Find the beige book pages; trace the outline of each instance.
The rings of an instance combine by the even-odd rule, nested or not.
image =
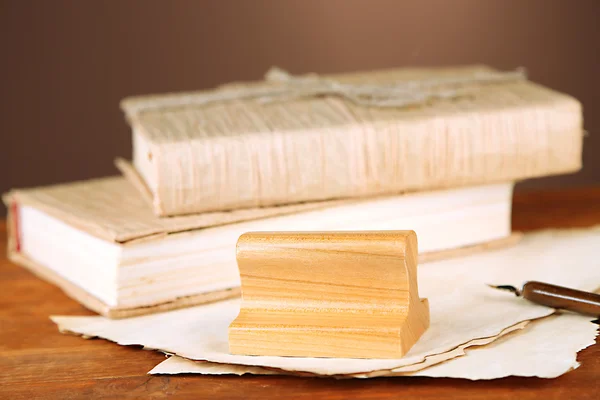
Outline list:
[[[406,69],[317,77],[294,78],[290,81],[231,85],[216,90],[131,98],[123,101],[122,106],[133,128],[134,151],[133,160],[153,196],[154,209],[159,216],[366,196],[522,179],[575,171],[580,168],[583,136],[581,104],[573,98],[524,80],[491,78],[505,75],[483,66],[438,69]],[[391,107],[369,104],[380,100],[383,95],[417,97],[405,107]],[[249,93],[274,91],[284,92],[273,101],[269,96],[245,97]],[[315,92],[313,85],[333,85],[334,89]],[[346,88],[359,97],[339,95],[339,87]]]
[[[135,307],[128,307],[109,305],[63,277],[52,270],[39,264],[20,253],[13,250],[9,252],[8,256],[11,261],[25,267],[30,271],[39,277],[57,286],[62,290],[70,297],[89,309],[108,318],[116,319],[133,317],[143,315],[157,313],[219,301],[234,298],[240,296],[240,287],[202,293],[194,295],[176,298],[170,301],[157,303],[149,306]]]
[[[125,345],[140,345],[191,359],[220,363],[273,368],[289,371],[323,375],[376,374],[380,371],[390,371],[425,362],[430,357],[451,351],[474,340],[496,337],[508,328],[520,323],[551,315],[554,310],[488,287],[486,283],[520,285],[527,280],[538,280],[588,291],[595,290],[600,284],[600,270],[597,266],[597,249],[600,242],[600,226],[591,229],[545,231],[526,235],[520,243],[513,247],[463,258],[434,262],[419,268],[419,295],[429,299],[431,323],[430,327],[404,358],[396,359],[362,359],[316,358],[232,355],[228,353],[227,328],[239,312],[239,299],[160,314],[123,320],[112,320],[101,317],[82,317],[56,316],[52,318],[61,331],[67,331],[90,337],[100,337]]]
[[[171,301],[158,303],[154,305],[134,308],[109,305],[49,268],[34,261],[20,251],[18,241],[14,204],[9,211],[7,219],[8,242],[7,251],[9,260],[26,268],[40,278],[59,287],[63,292],[89,309],[109,318],[124,318],[172,310],[238,297],[240,293],[239,287],[176,298]]]

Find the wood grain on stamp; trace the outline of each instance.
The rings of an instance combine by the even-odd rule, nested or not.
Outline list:
[[[417,287],[417,237],[413,231],[361,232],[262,232],[246,233],[239,238],[237,246],[237,260],[241,276],[242,290],[242,303],[239,315],[229,327],[229,347],[232,354],[319,357],[375,358],[400,358],[409,350],[429,326],[429,309],[427,301],[419,299]]]

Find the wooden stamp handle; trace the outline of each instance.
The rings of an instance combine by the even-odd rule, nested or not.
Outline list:
[[[534,281],[530,281],[525,284],[522,291],[522,296],[532,302],[554,308],[567,310],[583,314],[595,316],[600,316],[600,294],[582,291],[545,283]]]
[[[426,299],[420,299],[417,284],[417,237],[413,231],[363,231],[359,232],[254,232],[241,235],[237,245],[237,260],[241,278],[242,300],[240,312],[229,328],[229,347],[232,354],[314,357],[374,358],[400,358],[409,350],[429,326],[429,307]]]

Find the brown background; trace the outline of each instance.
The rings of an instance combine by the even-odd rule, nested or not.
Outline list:
[[[433,1],[316,1],[182,1],[10,1],[0,0],[0,190],[115,174],[112,161],[115,156],[128,156],[131,151],[129,131],[117,104],[126,95],[205,88],[233,80],[260,78],[269,66],[278,65],[295,73],[314,72],[326,73],[403,66],[484,63],[503,69],[525,66],[532,80],[578,97],[583,102],[588,136],[585,146],[583,171],[575,175],[530,181],[519,188],[546,187],[600,183],[600,158],[593,153],[600,151],[600,139],[596,133],[600,128],[600,38],[598,28],[600,1],[507,0]]]

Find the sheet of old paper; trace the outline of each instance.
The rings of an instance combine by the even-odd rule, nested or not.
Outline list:
[[[510,376],[521,376],[547,378],[554,378],[578,367],[577,352],[595,343],[594,339],[597,334],[598,325],[591,322],[589,317],[572,314],[563,314],[550,316],[530,323],[525,330],[517,330],[514,334],[503,337],[486,346],[460,351],[465,355],[413,373],[396,373],[389,371],[380,371],[379,376],[416,376],[460,378],[475,380],[500,378]],[[293,374],[290,372],[256,367],[189,360],[178,356],[173,356],[159,364],[148,373],[153,374],[175,374],[190,373],[218,375],[227,374],[239,375],[248,374],[270,375],[275,374]],[[374,375],[349,375],[344,377],[356,377],[363,378],[373,376]]]
[[[495,337],[507,328],[522,322],[550,315],[553,310],[487,287],[486,283],[519,285],[528,280],[538,280],[586,290],[593,290],[600,286],[600,270],[596,252],[600,245],[600,227],[585,230],[547,231],[528,235],[515,247],[462,258],[431,263],[419,268],[420,296],[429,298],[431,310],[431,327],[404,358],[395,360],[366,359],[368,360],[282,357],[255,357],[228,354],[227,328],[238,312],[239,300],[234,300],[159,314],[121,320],[112,320],[102,317],[51,317],[61,331],[73,332],[89,337],[97,336],[125,345],[135,344],[191,359],[222,363],[264,367],[323,375],[369,374],[370,372],[395,370],[424,362],[430,357],[451,351],[473,340]]]
[[[176,355],[171,357],[155,367],[149,374],[170,374],[189,373],[212,374],[233,374],[237,375],[250,374],[280,374],[293,375],[298,373],[288,371],[269,369],[261,367],[255,367],[240,365],[215,363],[204,361],[190,360]],[[388,370],[373,371],[368,373],[351,375],[339,375],[339,377],[359,377],[363,378],[379,376],[387,376],[392,374],[399,375],[408,374],[465,354],[465,348],[472,346],[482,346],[488,344],[509,333],[523,329],[531,321],[524,321],[502,331],[499,335],[487,338],[472,340],[450,351],[430,356],[426,358],[423,362],[410,365],[396,369],[392,371]],[[309,374],[312,376],[320,376],[316,374]],[[309,373],[303,372],[303,376]]]
[[[598,333],[598,325],[592,322],[592,318],[574,314],[564,314],[549,317],[533,322],[523,331],[501,338],[490,345],[466,350],[466,356],[457,358],[441,364],[413,373],[417,376],[465,378],[470,380],[492,379],[510,376],[539,377],[544,378],[555,378],[581,365],[577,361],[577,352],[595,343],[595,338]]]

